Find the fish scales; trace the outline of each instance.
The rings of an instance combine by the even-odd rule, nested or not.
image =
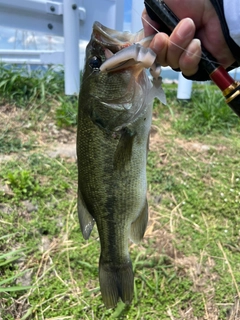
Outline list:
[[[86,60],[79,98],[77,142],[78,174],[78,212],[81,228],[84,238],[88,239],[95,222],[97,227],[100,239],[101,251],[99,262],[99,275],[100,287],[104,304],[108,308],[115,307],[119,299],[128,304],[132,302],[134,277],[128,247],[129,238],[138,243],[142,238],[146,228],[148,219],[146,167],[148,143],[152,114],[152,95],[149,96],[152,86],[145,72],[141,66],[122,68],[115,72],[100,72],[100,67],[106,60],[106,48],[116,52],[124,47],[123,38],[127,41],[121,34],[117,39],[117,32],[111,39],[111,30],[95,22],[93,29],[93,34],[86,50]]]

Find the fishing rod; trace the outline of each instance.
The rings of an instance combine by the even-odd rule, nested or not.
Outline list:
[[[226,102],[236,114],[240,117],[240,82],[234,80],[223,67],[219,65],[216,59],[202,46],[202,50],[201,59],[199,65],[200,68],[205,70],[213,82],[219,87],[222,92]],[[176,27],[180,20],[162,0],[144,0],[148,14],[151,11],[151,19],[153,15],[153,20],[160,23],[163,22],[167,28],[171,31]]]

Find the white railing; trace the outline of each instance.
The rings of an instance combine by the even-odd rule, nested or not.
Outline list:
[[[0,50],[0,61],[8,63],[15,63],[19,64],[23,63],[32,64],[63,64],[65,72],[65,94],[70,95],[77,94],[80,86],[79,45],[79,40],[81,39],[89,41],[91,33],[93,22],[97,20],[111,28],[122,30],[123,24],[124,4],[123,0],[54,0],[50,1],[46,0],[0,0],[0,25],[6,27],[17,29],[22,29],[41,32],[45,34],[64,37],[64,51],[10,50]]]
[[[63,64],[64,58],[64,52],[62,51],[53,51],[45,50],[47,51],[29,50],[8,50],[0,49],[0,56],[2,61],[7,64],[37,64],[50,65],[57,64],[55,65],[62,64]]]

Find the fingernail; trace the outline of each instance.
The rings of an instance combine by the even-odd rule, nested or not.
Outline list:
[[[197,54],[201,54],[198,52],[200,52],[201,48],[201,41],[198,39],[193,39],[190,44],[187,51],[187,56],[191,57]]]
[[[177,35],[178,35],[180,39],[183,39],[189,36],[195,32],[195,26],[193,20],[189,18],[185,18],[187,19],[182,20],[181,24],[179,26],[177,31]]]

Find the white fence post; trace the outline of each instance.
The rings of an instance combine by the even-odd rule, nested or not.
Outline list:
[[[65,76],[65,95],[71,95],[78,94],[80,85],[80,73],[79,75],[80,70],[79,63],[79,23],[78,0],[64,0],[63,5],[63,24],[64,46],[64,54]]]
[[[178,81],[178,85],[177,98],[180,99],[185,100],[189,100],[191,97],[192,85],[192,81],[187,79],[183,77],[182,73],[179,73]]]

